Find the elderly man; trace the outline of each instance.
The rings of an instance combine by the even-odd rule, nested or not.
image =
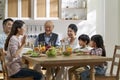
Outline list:
[[[54,28],[54,25],[52,21],[46,21],[44,25],[44,28],[45,32],[38,35],[38,36],[35,42],[34,46],[38,46],[39,44],[43,44],[43,42],[45,46],[59,46],[60,45],[60,41],[58,37],[58,34],[52,32]],[[47,66],[46,70],[47,68],[46,77],[47,75],[50,79],[53,75],[51,74],[54,74],[55,70],[56,72],[55,68],[48,68]],[[40,66],[38,63],[34,68],[35,70],[39,71],[40,69],[39,70]]]
[[[3,32],[4,33],[0,34],[0,48],[4,48],[4,45],[5,41],[11,30],[12,24],[13,24],[13,20],[10,18],[8,18],[2,21],[4,22],[2,23],[3,27]],[[1,64],[0,62],[0,71],[2,71]]]
[[[58,38],[58,34],[52,32],[54,28],[54,25],[52,21],[46,21],[44,25],[45,32],[38,35],[38,36],[35,42],[34,46],[38,46],[40,43],[44,43],[46,47],[47,46],[49,45],[54,46],[59,46],[60,44],[60,42]]]

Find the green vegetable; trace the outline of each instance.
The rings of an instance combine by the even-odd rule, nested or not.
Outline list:
[[[33,51],[34,50],[28,50],[26,54],[31,54]]]
[[[66,51],[62,53],[64,54],[62,55],[67,56],[69,56],[73,53],[67,52]]]
[[[56,50],[53,46],[52,48],[49,48],[46,52],[47,56],[50,57],[55,57],[56,55]]]
[[[31,54],[31,56],[35,57],[39,56],[39,54],[33,51]]]

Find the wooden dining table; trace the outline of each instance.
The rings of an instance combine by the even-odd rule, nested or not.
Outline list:
[[[48,67],[52,67],[67,66],[84,66],[89,65],[91,67],[90,70],[90,80],[95,80],[95,72],[94,67],[95,65],[99,65],[103,63],[103,62],[110,61],[113,59],[109,57],[105,57],[93,55],[81,55],[73,54],[69,56],[59,55],[61,56],[51,57],[46,57],[48,56],[42,57],[31,57],[28,55],[23,55],[23,60],[24,58],[27,62],[31,62],[36,64],[40,64],[41,66]],[[47,79],[49,80],[48,77]]]

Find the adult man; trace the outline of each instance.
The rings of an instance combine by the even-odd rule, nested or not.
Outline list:
[[[6,39],[9,34],[10,33],[13,22],[13,20],[14,19],[8,18],[2,21],[4,22],[2,23],[3,27],[3,32],[4,33],[0,34],[0,48],[4,48],[4,44],[6,40]],[[1,64],[0,62],[0,71],[2,71]]]
[[[2,23],[3,27],[3,32],[4,33],[0,34],[0,48],[4,48],[4,44],[7,37],[11,30],[12,24],[13,24],[13,20],[10,18],[8,18],[2,21],[4,22]]]
[[[35,42],[34,46],[37,46],[41,43],[45,43],[45,46],[49,45],[56,46],[60,45],[60,42],[58,38],[58,34],[52,32],[54,28],[54,25],[52,21],[46,21],[44,25],[45,32],[38,35],[38,36]]]
[[[60,44],[59,37],[58,39],[58,34],[52,32],[54,28],[54,25],[52,21],[46,21],[44,25],[44,28],[45,32],[38,35],[38,36],[35,42],[34,46],[38,46],[39,44],[43,44],[43,42],[45,46],[59,46]],[[46,70],[47,69],[46,75],[50,78],[52,77],[50,76],[54,76],[52,74],[54,74],[55,68],[48,68],[47,66]],[[38,68],[37,70],[37,66],[39,67],[41,66],[39,64],[37,65],[36,64],[35,70],[39,71],[41,69]],[[51,73],[51,72],[52,72],[53,73]]]

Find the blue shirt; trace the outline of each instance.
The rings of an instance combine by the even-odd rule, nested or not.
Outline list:
[[[4,46],[7,36],[5,33],[1,33],[3,34],[0,34],[0,48],[4,48]],[[2,71],[1,61],[0,64],[0,71]]]
[[[45,41],[48,45],[49,43],[49,41],[52,35],[52,33],[50,36],[44,35],[45,39]],[[38,40],[39,38],[38,36],[37,39],[35,41],[34,46],[38,46],[39,44]],[[60,45],[60,40],[58,36],[56,43],[55,42],[56,45]]]
[[[0,34],[0,48],[4,48],[4,46],[7,36],[5,33],[1,33],[3,34]]]

